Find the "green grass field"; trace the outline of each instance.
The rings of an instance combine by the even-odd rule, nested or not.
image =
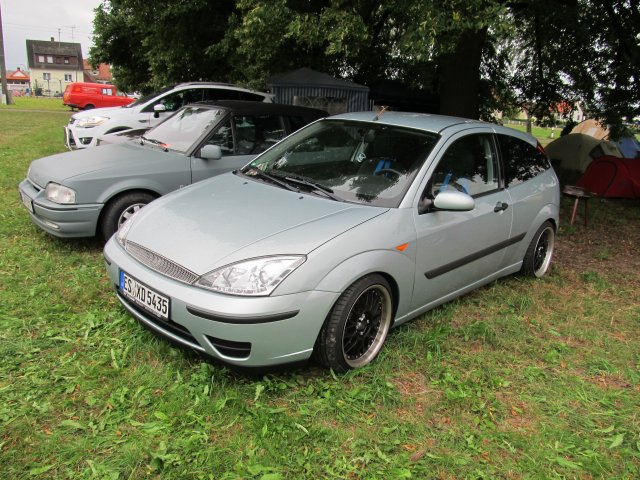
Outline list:
[[[35,110],[58,111],[71,112],[70,108],[63,105],[61,96],[57,98],[37,97],[17,97],[12,99],[14,103],[10,105],[0,104],[0,110],[6,109],[7,110]]]
[[[392,331],[379,359],[370,367],[343,376],[313,366],[251,377],[209,363],[148,333],[119,306],[104,272],[100,241],[58,241],[33,226],[16,190],[32,159],[63,151],[62,128],[67,118],[59,113],[21,112],[3,108],[0,112],[0,278],[0,479],[264,479],[463,479],[639,478],[640,462],[640,210],[638,202],[591,200],[589,227],[566,225],[569,203],[564,205],[556,258],[548,277],[535,281],[514,276],[496,282]]]

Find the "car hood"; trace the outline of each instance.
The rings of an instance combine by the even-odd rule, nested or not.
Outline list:
[[[127,142],[118,144],[106,145],[96,148],[77,150],[54,155],[35,160],[31,163],[29,174],[29,180],[43,188],[51,181],[58,183],[62,183],[77,176],[107,169],[118,169],[122,172],[133,164],[139,166],[146,162],[156,162],[164,156],[177,154],[170,152],[165,152],[158,148],[151,146],[142,146],[134,142]]]
[[[109,117],[113,115],[121,115],[127,113],[132,109],[119,106],[117,107],[105,107],[92,109],[88,110],[84,110],[76,113],[72,115],[73,118],[77,120],[77,119],[86,118],[94,116],[102,116]]]
[[[218,267],[249,258],[280,254],[307,254],[326,242],[352,228],[388,211],[384,208],[338,202],[314,195],[297,193],[231,173],[227,173],[199,183],[157,200],[143,209],[136,218],[127,235],[127,242],[133,242],[166,258],[199,275],[205,274]]]

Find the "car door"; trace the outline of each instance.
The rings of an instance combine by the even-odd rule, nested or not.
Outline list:
[[[222,157],[218,159],[205,159],[199,157],[199,148],[192,157],[191,163],[192,171],[192,183],[242,167],[251,160],[286,136],[286,132],[281,116],[272,114],[244,114],[242,115],[234,115],[223,121],[217,127],[201,146],[210,145],[218,145],[221,149]]]
[[[440,211],[433,209],[421,214],[416,208],[414,216],[417,239],[415,286],[412,304],[413,310],[418,310],[427,305],[441,302],[467,288],[484,282],[503,267],[504,254],[511,230],[513,209],[509,207],[509,197],[501,182],[497,150],[492,133],[486,129],[473,129],[455,135],[444,146],[433,170],[424,187],[423,195],[432,199],[442,191],[457,190],[472,196],[476,205],[471,211]]]

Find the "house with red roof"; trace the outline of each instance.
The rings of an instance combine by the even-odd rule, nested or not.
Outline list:
[[[7,70],[7,88],[12,92],[12,96],[16,97],[24,95],[29,90],[30,92],[30,77],[29,73],[18,68],[17,70]]]
[[[100,83],[111,84],[113,80],[111,72],[110,65],[105,63],[100,63],[95,69],[87,60],[83,60],[84,81],[91,83]]]

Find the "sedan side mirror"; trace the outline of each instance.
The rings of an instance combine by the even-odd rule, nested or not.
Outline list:
[[[153,106],[154,114],[154,118],[159,118],[160,111],[161,112],[167,111],[166,110],[166,108],[164,104],[157,104]]]
[[[208,144],[201,148],[200,154],[200,158],[211,160],[219,160],[222,156],[222,151],[219,145]]]
[[[456,211],[469,211],[475,209],[475,201],[471,196],[465,193],[456,191],[445,191],[437,194],[433,200],[421,201],[418,207],[418,213],[423,214],[433,210]]]

